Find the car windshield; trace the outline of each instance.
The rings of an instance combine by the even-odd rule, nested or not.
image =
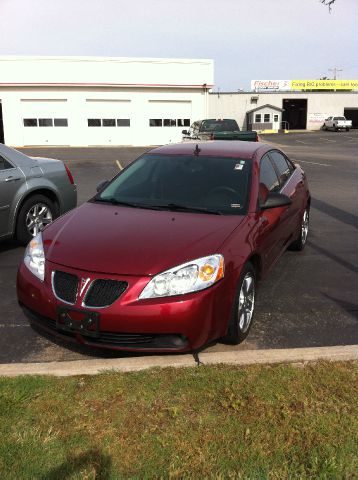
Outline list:
[[[238,130],[238,126],[235,120],[206,120],[202,122],[201,126],[200,131],[214,132],[227,131],[234,131]]]
[[[246,159],[211,156],[191,155],[160,155],[148,154],[141,157],[122,172],[102,191],[92,201],[116,204],[121,204],[132,207],[179,211],[190,211],[196,213],[225,214],[246,214],[248,199],[251,161]]]
[[[335,117],[335,120],[343,120],[344,122],[345,118],[346,117]]]

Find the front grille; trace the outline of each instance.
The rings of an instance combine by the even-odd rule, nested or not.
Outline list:
[[[78,277],[75,275],[60,271],[55,271],[53,275],[53,287],[55,295],[60,299],[68,303],[73,304],[76,302],[77,293],[78,285]]]
[[[84,305],[88,307],[105,307],[111,305],[114,301],[118,299],[128,286],[127,282],[113,280],[97,279],[91,285],[85,297],[84,301]]]

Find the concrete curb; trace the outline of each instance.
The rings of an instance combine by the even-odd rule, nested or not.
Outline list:
[[[193,367],[197,365],[193,355],[152,356],[112,359],[94,359],[62,362],[6,364],[0,365],[0,376],[39,375],[67,376],[78,375],[90,375],[102,373],[106,371],[133,372],[153,368],[161,368],[172,367],[176,368]],[[204,352],[199,355],[200,363],[206,365],[222,364],[239,365],[262,364],[295,363],[315,362],[320,360],[331,361],[358,361],[358,344],[349,346],[343,346],[308,348],[253,350],[230,352]]]

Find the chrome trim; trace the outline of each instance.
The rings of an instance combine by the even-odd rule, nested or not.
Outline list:
[[[53,270],[51,274],[51,282],[53,294],[54,294],[55,298],[64,303],[68,305],[74,305],[77,303],[78,293],[78,287],[76,293],[76,298],[74,303],[68,302],[57,296],[54,285],[54,276],[56,272],[56,270]],[[62,273],[66,273],[68,272],[64,272]]]

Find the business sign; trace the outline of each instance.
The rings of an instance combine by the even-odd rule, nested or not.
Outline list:
[[[292,90],[296,91],[301,90],[358,90],[358,80],[316,80],[313,79],[309,80],[251,80],[251,90],[256,91],[288,91]]]
[[[251,83],[251,90],[261,90],[280,91],[284,90],[286,91],[291,89],[291,80],[252,80]]]
[[[358,80],[291,80],[291,89],[294,90],[351,90],[358,89]]]
[[[307,120],[307,122],[311,124],[314,123],[322,124],[329,115],[330,114],[324,113],[308,113]]]

